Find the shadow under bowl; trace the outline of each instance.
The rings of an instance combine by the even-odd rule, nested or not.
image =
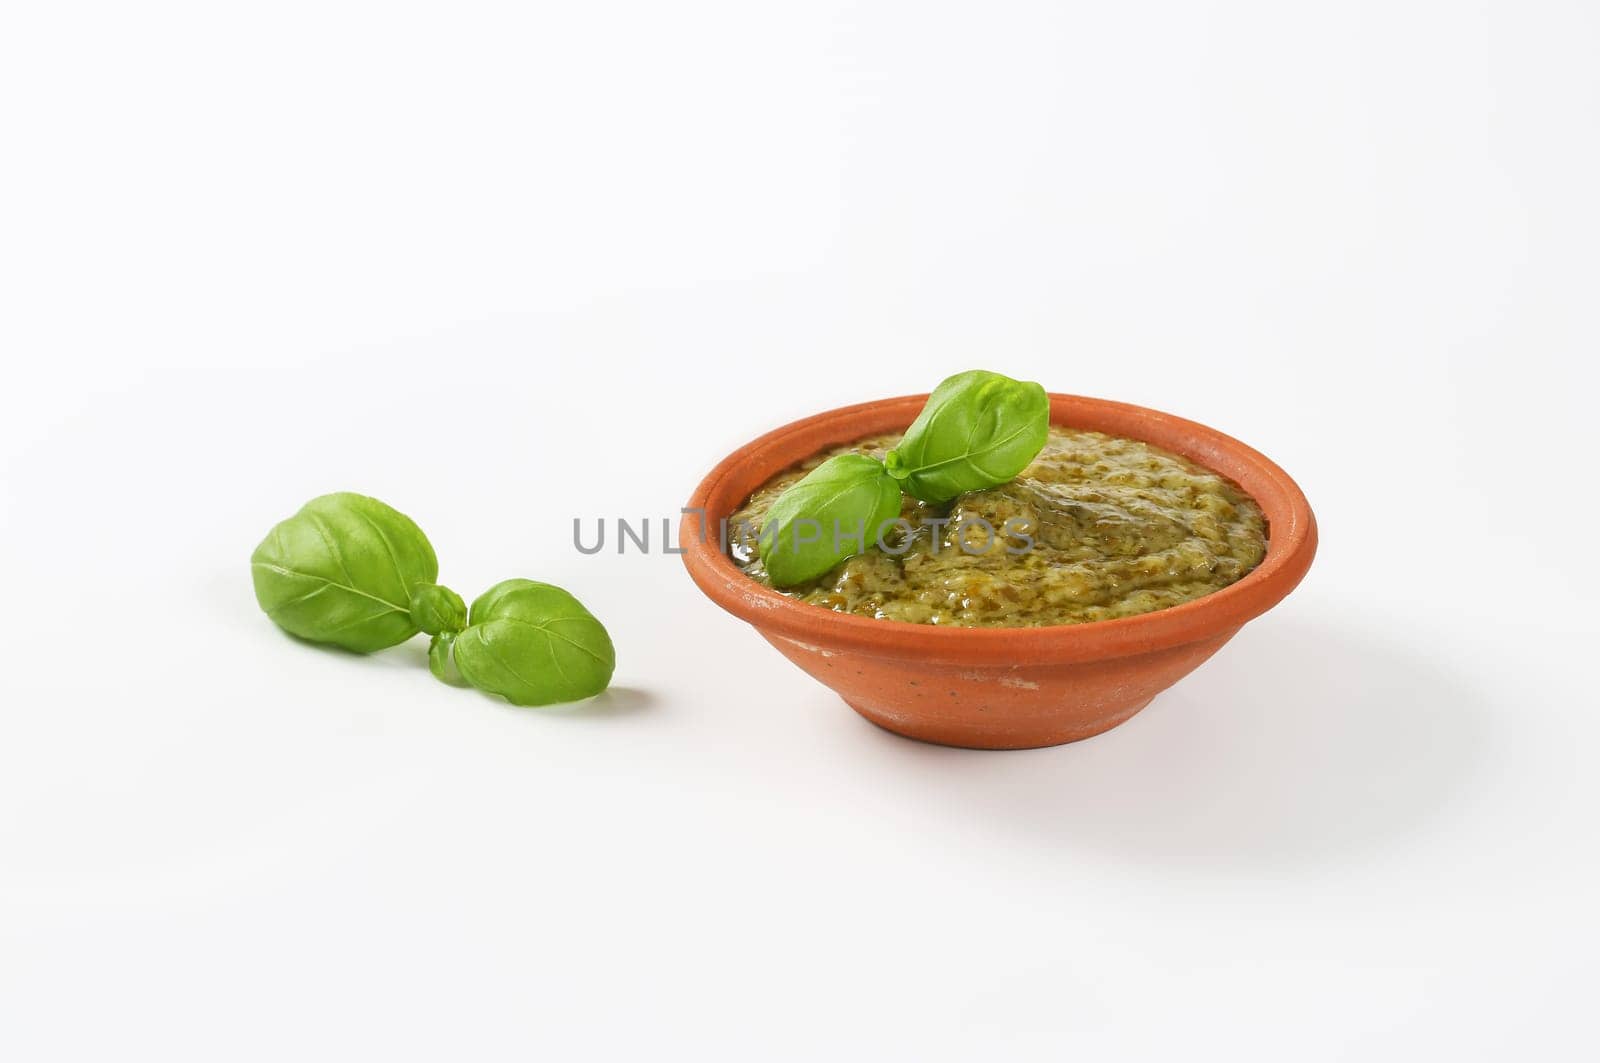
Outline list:
[[[1221,648],[1245,623],[1273,607],[1295,588],[1310,567],[1317,545],[1316,520],[1302,491],[1283,470],[1247,445],[1206,426],[1146,408],[1099,399],[1051,394],[1052,423],[1140,440],[1179,454],[1234,481],[1260,505],[1268,521],[1268,551],[1261,564],[1238,582],[1204,597],[1156,612],[1107,621],[1033,628],[957,628],[915,624],[842,614],[779,594],[742,573],[722,548],[721,523],[769,478],[824,449],[909,427],[928,396],[905,396],[837,409],[791,423],[762,436],[726,457],[695,489],[679,534],[684,562],[693,580],[718,606],[747,622],[796,665],[838,693],[856,712],[890,731],[919,740],[966,748],[1011,749],[1049,746],[1088,738],[1124,722]]]

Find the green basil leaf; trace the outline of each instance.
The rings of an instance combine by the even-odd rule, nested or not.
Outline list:
[[[862,552],[875,543],[884,526],[901,515],[902,489],[878,460],[859,454],[840,454],[825,461],[780,495],[766,514],[759,540],[760,557],[774,586],[788,587],[816,579],[845,559]]]
[[[473,602],[467,628],[454,640],[454,661],[462,676],[475,687],[523,707],[574,701],[598,694],[608,686],[615,667],[614,647],[604,626],[568,592],[553,585],[514,578],[495,585]]]
[[[417,585],[413,590],[409,600],[409,608],[415,624],[422,632],[432,635],[459,633],[467,624],[467,608],[461,596],[447,587],[430,583]]]
[[[334,493],[311,500],[293,516],[277,524],[251,555],[252,576],[258,604],[279,627],[298,637],[364,653],[401,643],[419,631],[409,607],[413,591],[419,584],[433,584],[438,575],[438,562],[431,544],[412,520],[378,500],[353,493]]]
[[[976,370],[955,375],[940,383],[898,446],[886,456],[886,468],[908,493],[927,502],[944,503],[966,492],[997,486],[1011,480],[1031,463],[1048,440],[1050,406],[1047,394],[1039,383],[1017,381],[996,373]]]

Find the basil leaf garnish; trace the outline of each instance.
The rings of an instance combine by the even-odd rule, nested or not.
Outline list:
[[[760,534],[759,552],[773,586],[786,587],[816,579],[847,558],[862,552],[876,543],[884,525],[895,520],[901,512],[901,489],[880,461],[863,455],[850,453],[831,457],[781,494],[767,512]]]
[[[1049,399],[1041,384],[1017,381],[996,373],[974,370],[952,376],[939,384],[899,445],[886,456],[887,471],[914,497],[933,503],[944,503],[963,493],[1005,484],[1028,466],[1046,444],[1049,428]]]

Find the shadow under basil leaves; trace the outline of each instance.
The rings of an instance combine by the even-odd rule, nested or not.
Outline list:
[[[1018,830],[1038,844],[1106,851],[1128,861],[1215,871],[1351,860],[1363,851],[1418,838],[1468,793],[1486,758],[1489,707],[1479,694],[1429,662],[1369,634],[1266,618],[1257,622],[1133,720],[1102,736],[1051,749],[998,753],[950,749],[899,739],[862,721],[861,728],[907,791],[981,815],[998,830]]]
[[[496,695],[486,692],[478,692],[480,697],[508,710],[543,717],[570,718],[606,718],[633,714],[648,709],[657,702],[656,696],[647,691],[638,688],[611,686],[597,695],[580,701],[537,706],[517,706]],[[469,690],[473,689],[463,681],[462,685]]]
[[[649,708],[657,703],[657,696],[644,689],[613,685],[594,697],[574,702],[539,706],[516,706],[494,694],[478,691],[468,683],[452,665],[443,681],[430,673],[428,655],[429,639],[423,634],[400,644],[367,654],[358,653],[330,644],[314,642],[274,628],[284,639],[314,651],[374,667],[397,668],[418,672],[420,682],[445,685],[476,693],[482,698],[507,709],[560,717],[574,716],[607,717],[630,715]]]
[[[331,644],[312,641],[274,627],[274,631],[287,640],[316,652],[377,667],[411,669],[420,667],[424,676],[434,681],[428,671],[428,640],[426,636],[417,636],[405,642],[370,653],[360,653]]]
[[[639,688],[619,686],[611,686],[594,697],[576,702],[539,707],[526,710],[564,717],[608,717],[630,715],[649,709],[657,703],[657,697],[650,692]]]

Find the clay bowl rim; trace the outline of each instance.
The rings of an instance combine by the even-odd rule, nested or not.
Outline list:
[[[926,394],[895,397],[837,408],[783,425],[736,449],[712,469],[692,493],[680,527],[680,549],[691,578],[717,605],[762,631],[812,646],[967,665],[1017,665],[1092,661],[1159,651],[1231,632],[1279,603],[1304,577],[1317,547],[1315,515],[1299,486],[1275,463],[1239,440],[1196,422],[1133,404],[1051,392],[1051,424],[1100,431],[1145,441],[1182,455],[1234,481],[1258,502],[1268,519],[1268,553],[1259,566],[1238,582],[1187,603],[1136,616],[1078,624],[999,628],[940,627],[843,614],[784,596],[746,576],[723,551],[716,530],[757,485],[824,448],[907,427],[928,399]]]

